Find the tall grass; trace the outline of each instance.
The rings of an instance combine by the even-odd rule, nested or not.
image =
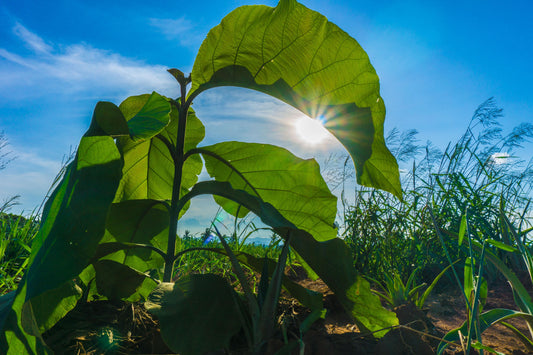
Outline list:
[[[72,151],[63,158],[61,169],[54,179],[45,197],[39,206],[27,217],[8,213],[10,209],[18,204],[19,195],[14,196],[0,204],[0,296],[11,291],[15,290],[28,266],[32,243],[38,233],[40,226],[40,214],[45,202],[60,181],[64,174],[69,162],[75,157]],[[0,133],[0,170],[6,167],[7,163],[15,158],[10,156],[10,152],[4,153],[7,143],[1,131]]]
[[[28,263],[31,250],[31,244],[39,228],[39,222],[33,214],[26,218],[22,216],[6,213],[16,198],[16,196],[0,206],[0,295],[8,293],[16,288],[23,275]]]
[[[454,143],[450,143],[442,153],[429,142],[424,146],[418,144],[415,129],[401,134],[394,129],[388,137],[388,143],[403,169],[402,180],[404,199],[400,202],[388,193],[364,187],[356,187],[355,202],[345,211],[343,235],[354,256],[354,267],[364,274],[379,277],[395,269],[405,280],[416,267],[422,268],[422,275],[431,278],[448,264],[429,212],[429,207],[433,211],[436,223],[445,236],[445,245],[453,254],[452,259],[469,257],[466,246],[458,247],[457,236],[463,216],[467,213],[472,240],[480,243],[487,238],[510,245],[516,244],[501,227],[500,207],[514,225],[523,232],[533,224],[531,205],[533,182],[533,159],[528,162],[520,160],[515,154],[521,149],[521,144],[533,137],[533,124],[527,123],[517,126],[508,134],[504,136],[499,120],[503,115],[492,98],[479,105],[464,134]],[[515,271],[524,270],[525,266],[519,257],[496,248],[489,247],[495,254],[505,259]],[[496,277],[496,272],[487,264],[486,275]],[[531,242],[526,233],[522,237],[526,245],[531,249]]]

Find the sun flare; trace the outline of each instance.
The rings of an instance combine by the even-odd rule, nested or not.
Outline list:
[[[323,125],[323,119],[319,118],[313,119],[306,116],[301,116],[296,120],[294,124],[296,131],[299,135],[300,139],[309,144],[317,144],[321,143],[324,139],[328,137],[328,132]]]

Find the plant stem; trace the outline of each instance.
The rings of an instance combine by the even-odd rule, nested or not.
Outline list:
[[[181,93],[179,108],[178,130],[177,134],[176,147],[173,156],[175,170],[174,171],[174,177],[172,195],[171,205],[169,213],[169,223],[168,244],[163,277],[163,282],[171,282],[175,259],[178,219],[180,211],[179,202],[182,178],[184,159],[184,144],[186,124],[189,105],[186,101],[186,88],[190,78],[183,80],[178,80],[180,85]]]

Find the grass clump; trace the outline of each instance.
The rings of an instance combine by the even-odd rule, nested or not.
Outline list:
[[[480,105],[475,112],[464,134],[442,152],[429,142],[424,146],[418,144],[415,129],[400,134],[399,130],[392,130],[387,139],[393,153],[404,167],[402,171],[403,201],[398,200],[389,194],[378,190],[362,187],[355,188],[355,202],[344,210],[344,237],[353,254],[355,268],[363,274],[383,279],[382,275],[389,274],[392,270],[406,280],[415,268],[420,268],[423,280],[430,280],[449,264],[429,213],[432,209],[438,229],[445,235],[445,247],[452,252],[452,259],[469,257],[467,245],[459,248],[457,238],[463,216],[468,211],[470,233],[475,242],[482,243],[486,238],[516,247],[516,242],[506,233],[500,218],[500,209],[517,229],[527,247],[531,249],[531,241],[527,234],[533,224],[531,206],[533,179],[533,159],[528,162],[519,159],[516,154],[527,140],[533,137],[533,124],[525,123],[516,127],[508,134],[504,136],[499,119],[504,115],[492,97]],[[508,263],[515,272],[525,271],[525,266],[517,255],[489,246],[490,250]],[[498,277],[495,269],[488,265],[486,271],[488,279]]]
[[[39,228],[39,223],[36,217],[32,215],[26,218],[22,216],[11,214],[6,212],[8,204],[4,204],[0,209],[0,296],[16,289],[27,267],[31,250],[31,244]]]

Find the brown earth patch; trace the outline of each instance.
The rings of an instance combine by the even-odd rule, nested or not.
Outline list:
[[[306,278],[298,270],[294,273],[288,272],[291,278],[306,287],[324,294],[324,305],[327,310],[326,317],[315,322],[305,334],[300,334],[299,327],[308,315],[310,311],[284,293],[281,298],[278,313],[278,321],[282,325],[276,335],[265,347],[265,354],[274,354],[281,349],[287,349],[286,341],[292,344],[292,351],[284,352],[288,354],[299,354],[302,348],[305,355],[370,354],[384,355],[389,354],[433,354],[443,334],[460,326],[466,319],[465,306],[461,294],[455,289],[431,295],[426,304],[427,309],[421,311],[409,303],[394,309],[403,326],[391,331],[379,341],[362,335],[355,324],[345,312],[335,296],[321,280],[312,281]],[[56,354],[171,354],[159,335],[158,321],[147,312],[141,304],[102,302],[81,303],[53,328],[43,335]],[[529,354],[528,350],[509,329],[501,325],[495,325],[483,333],[483,344],[505,354]],[[514,303],[510,286],[503,282],[496,282],[489,286],[489,295],[485,310],[496,308],[518,309]],[[229,354],[247,354],[246,346],[241,335],[233,339]],[[508,321],[525,334],[529,334],[525,321],[517,318]],[[458,345],[449,347],[445,354],[463,354]],[[218,352],[212,354],[228,354],[228,352]],[[527,284],[528,290],[532,290],[531,284]]]

